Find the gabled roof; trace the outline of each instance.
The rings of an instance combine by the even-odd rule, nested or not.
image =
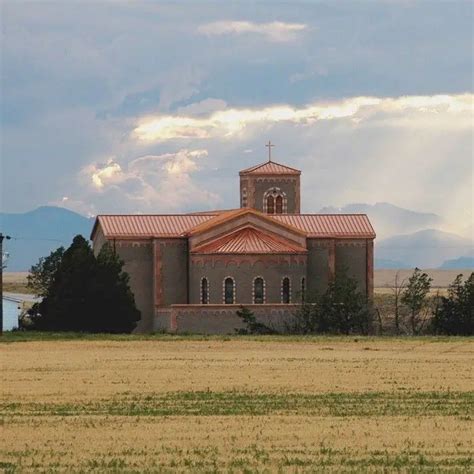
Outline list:
[[[233,217],[249,211],[262,216],[266,219],[279,223],[310,238],[375,238],[375,233],[366,214],[299,214],[274,215],[270,216],[248,208],[244,208],[219,214],[159,215],[99,215],[96,219],[91,237],[92,240],[99,224],[106,239],[137,239],[186,237],[189,232],[193,232],[200,229],[204,230],[218,223],[223,219]]]
[[[300,175],[302,171],[271,161],[267,161],[267,162],[245,169],[239,172],[240,175],[283,175]]]
[[[292,242],[273,236],[249,226],[215,240],[196,247],[190,253],[219,254],[258,254],[307,253],[306,249]]]
[[[376,235],[367,214],[285,214],[283,215],[272,215],[271,218],[283,223],[293,226],[306,233],[307,237],[314,238],[375,238]]]
[[[91,236],[93,240],[96,229],[99,223],[106,238],[133,238],[138,239],[142,238],[165,237],[184,237],[189,230],[214,217],[214,215],[199,215],[101,215],[97,216]]]
[[[222,213],[215,216],[190,230],[188,235],[195,235],[217,226],[225,222],[229,222],[241,216],[248,215],[253,215],[260,219],[268,222],[274,225],[277,224],[277,225],[300,235],[306,235],[306,233],[293,225],[282,222],[276,222],[269,215],[251,208],[241,208]]]

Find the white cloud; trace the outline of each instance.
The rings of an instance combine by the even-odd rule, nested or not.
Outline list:
[[[306,29],[307,25],[300,23],[289,23],[280,21],[264,23],[257,23],[246,21],[217,21],[199,26],[198,32],[209,36],[226,35],[239,35],[251,33],[260,35],[269,41],[276,42],[285,42],[292,41],[297,38],[297,34]]]
[[[89,166],[87,171],[90,175],[92,183],[97,189],[101,189],[107,184],[115,182],[120,182],[123,176],[122,170],[119,164],[113,161],[113,159],[109,159],[106,164],[94,164]]]
[[[458,95],[411,96],[394,98],[358,97],[331,102],[323,102],[315,103],[299,108],[283,105],[249,109],[239,109],[233,108],[217,111],[207,116],[195,117],[188,115],[165,115],[143,118],[134,130],[134,134],[139,140],[150,141],[164,141],[172,139],[203,139],[213,137],[231,136],[243,131],[247,127],[260,124],[267,125],[285,122],[305,125],[319,121],[349,118],[355,124],[378,117],[382,114],[391,121],[392,125],[401,126],[429,126],[440,125],[450,127],[472,127],[473,94]]]
[[[89,195],[79,201],[90,200],[106,202],[119,199],[121,205],[131,212],[151,212],[180,210],[187,206],[211,206],[217,203],[218,197],[213,193],[199,186],[193,181],[192,174],[199,169],[199,161],[207,157],[207,150],[201,149],[192,150],[182,149],[174,153],[169,153],[158,155],[146,155],[135,159],[121,166],[115,159],[110,159],[104,164],[94,163],[85,167],[80,174],[82,178],[86,177],[89,188]],[[62,205],[68,205],[67,198]]]

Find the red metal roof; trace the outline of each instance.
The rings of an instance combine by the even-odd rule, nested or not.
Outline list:
[[[220,254],[260,254],[303,253],[307,253],[306,249],[293,243],[277,238],[251,227],[247,227],[209,243],[204,244],[193,249],[191,253]]]
[[[272,215],[271,217],[276,220],[295,227],[307,233],[307,237],[315,237],[322,238],[326,237],[345,238],[375,238],[375,233],[366,214],[305,214],[293,215],[287,214],[285,215]]]
[[[258,175],[263,174],[271,174],[300,175],[302,171],[271,161],[266,162],[240,171],[239,175],[247,175],[254,174]]]
[[[98,222],[100,225],[106,238],[141,238],[164,237],[180,237],[196,226],[214,217],[214,215],[98,215],[92,234],[93,235]]]
[[[92,239],[99,223],[106,238],[135,238],[184,237],[196,227],[215,218],[217,214],[195,215],[98,215],[92,234]],[[264,216],[305,233],[309,238],[375,238],[375,233],[366,214],[311,214],[287,215],[266,215]],[[230,212],[224,217],[233,217],[236,213]],[[215,219],[212,223],[217,225],[222,219]]]
[[[258,217],[264,220],[272,221],[271,216],[251,208],[241,208],[224,212],[214,216],[209,220],[195,227],[189,231],[189,235],[194,235],[207,230],[213,228],[217,226],[221,223],[230,221],[234,218],[237,218],[246,215],[253,215]],[[282,222],[278,222],[279,225],[299,234],[305,235],[305,232],[298,229],[291,225],[286,224]]]

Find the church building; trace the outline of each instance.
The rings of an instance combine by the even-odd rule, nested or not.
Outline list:
[[[280,328],[289,319],[307,295],[324,292],[329,282],[342,270],[355,279],[369,299],[373,296],[373,247],[375,232],[365,214],[301,214],[300,170],[272,161],[270,155],[268,161],[240,171],[240,208],[232,210],[158,215],[97,215],[91,236],[95,253],[105,242],[109,242],[124,261],[141,319],[137,327],[138,332],[158,331],[208,333],[231,333],[242,324],[235,312],[243,305],[251,309],[261,322]]]

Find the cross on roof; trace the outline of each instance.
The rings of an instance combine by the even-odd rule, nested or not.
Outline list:
[[[268,147],[268,151],[269,155],[268,157],[268,161],[271,162],[271,147],[274,147],[275,145],[270,143],[272,142],[270,141],[264,146]]]

